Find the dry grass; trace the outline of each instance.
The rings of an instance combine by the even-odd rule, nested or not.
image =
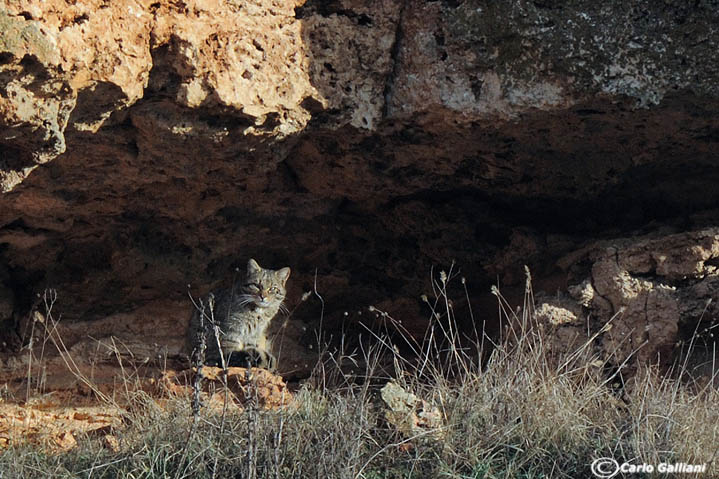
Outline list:
[[[544,353],[549,332],[532,324],[533,299],[529,280],[523,307],[512,310],[496,291],[505,324],[511,325],[500,344],[492,345],[478,327],[473,352],[462,348],[446,287],[452,276],[443,273],[435,283],[434,296],[426,299],[435,312],[425,342],[408,341],[416,351],[412,359],[401,356],[384,335],[375,335],[374,345],[359,356],[366,367],[363,375],[349,377],[340,366],[349,358],[340,351],[325,355],[314,377],[297,392],[295,406],[267,412],[250,405],[244,410],[220,414],[201,409],[191,434],[192,406],[189,400],[174,399],[161,408],[150,397],[138,396],[121,437],[121,452],[105,451],[97,439],[85,438],[75,450],[61,455],[46,455],[34,448],[18,446],[0,453],[0,477],[263,478],[559,478],[593,477],[589,466],[594,459],[609,456],[621,462],[657,464],[663,462],[708,463],[706,478],[719,476],[719,393],[715,388],[692,383],[681,371],[671,379],[660,376],[652,366],[640,369],[627,393],[620,398],[585,344],[565,356],[548,360]],[[379,399],[376,386],[388,375],[379,365],[390,364],[395,382],[440,409],[444,421],[437,434],[402,435],[384,418],[386,407]],[[374,311],[400,330],[402,325],[384,313]]]

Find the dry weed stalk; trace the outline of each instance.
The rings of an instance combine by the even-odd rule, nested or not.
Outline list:
[[[257,392],[248,380],[244,410],[225,410],[218,423],[201,413],[202,343],[192,361],[198,372],[193,382],[192,425],[187,431],[187,418],[163,410],[157,437],[139,434],[134,452],[121,459],[90,459],[81,467],[66,467],[73,472],[89,470],[88,463],[119,477],[222,477],[263,478],[342,477],[372,479],[387,477],[509,478],[514,477],[592,477],[589,468],[592,459],[604,456],[637,461],[676,460],[706,462],[712,466],[719,456],[719,393],[710,383],[694,383],[681,370],[676,380],[660,376],[655,368],[641,369],[625,402],[609,386],[617,374],[605,375],[592,346],[604,330],[586,336],[575,349],[549,361],[546,354],[550,330],[536,325],[531,277],[528,273],[524,301],[520,308],[512,308],[497,288],[493,289],[505,327],[501,340],[486,338],[484,324],[473,329],[475,345],[462,335],[449,294],[448,283],[460,277],[453,264],[448,273],[432,279],[434,297],[426,299],[431,311],[430,327],[424,339],[414,340],[399,320],[374,307],[387,331],[368,330],[372,341],[360,341],[357,350],[348,351],[343,337],[337,350],[328,347],[320,330],[317,343],[322,354],[311,381],[297,393],[294,408],[266,412],[257,407]],[[375,388],[391,377],[410,392],[441,410],[441,435],[433,428],[406,438],[383,419],[383,409],[375,400]],[[213,305],[199,303],[206,338],[218,340],[219,331],[214,328]],[[409,346],[410,355],[403,355],[395,345],[397,338]],[[347,373],[346,364],[364,365],[364,371]],[[176,444],[177,431],[189,433],[185,444]],[[469,299],[466,282],[462,281],[463,294]],[[323,301],[315,285],[315,295]]]
[[[57,291],[52,288],[47,288],[40,297],[44,310],[43,314],[38,310],[40,302],[36,302],[30,313],[31,328],[27,347],[28,353],[27,400],[30,396],[32,379],[31,374],[34,355],[34,337],[39,324],[42,328],[43,337],[41,345],[40,358],[36,361],[42,365],[46,344],[48,340],[54,346],[67,368],[75,378],[88,388],[102,401],[115,407],[119,407],[115,401],[100,390],[82,371],[72,356],[58,331],[58,325],[62,317],[55,319],[53,310],[57,299]],[[43,381],[39,382],[36,391],[42,392]]]

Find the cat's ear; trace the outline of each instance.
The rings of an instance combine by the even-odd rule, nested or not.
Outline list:
[[[259,265],[254,259],[250,259],[248,262],[247,269],[247,275],[250,276],[255,274],[261,271],[262,269]]]
[[[289,277],[291,271],[289,267],[286,267],[276,271],[275,275],[282,283],[284,285]]]

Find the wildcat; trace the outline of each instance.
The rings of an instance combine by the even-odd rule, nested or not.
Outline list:
[[[201,338],[204,334],[206,347],[204,364],[221,366],[223,357],[227,366],[236,366],[245,367],[249,365],[275,370],[276,359],[270,351],[270,345],[266,335],[266,330],[270,322],[280,310],[287,311],[282,304],[286,294],[285,284],[290,274],[290,267],[274,270],[263,268],[253,259],[249,259],[246,275],[242,283],[208,296],[194,308],[188,333],[189,347],[191,351],[199,347]],[[205,329],[201,329],[200,320],[203,310]],[[216,337],[214,325],[218,328]]]

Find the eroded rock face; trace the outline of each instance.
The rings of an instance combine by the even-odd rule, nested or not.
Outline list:
[[[55,313],[62,313],[71,347],[90,349],[81,337],[92,330],[103,338],[121,337],[141,357],[178,353],[189,315],[188,282],[193,296],[237,279],[236,269],[252,256],[268,266],[289,264],[294,271],[289,285],[291,369],[306,363],[317,323],[335,334],[360,322],[372,326],[366,307],[380,306],[420,338],[430,313],[419,297],[430,290],[430,270],[456,264],[465,278],[475,317],[496,317],[489,284],[522,288],[524,263],[530,265],[538,288],[552,292],[590,285],[595,293],[585,306],[601,323],[623,308],[626,327],[617,324],[605,341],[620,357],[648,338],[660,338],[641,358],[652,359],[698,317],[699,302],[713,295],[712,260],[684,254],[682,248],[709,240],[682,233],[717,226],[716,144],[719,139],[719,76],[713,61],[719,42],[719,8],[708,0],[689,5],[639,0],[618,5],[593,2],[337,0],[331,1],[79,2],[25,0],[0,4],[0,287],[10,291],[13,312],[0,320],[18,330],[46,286],[59,290]],[[627,238],[582,257],[593,268],[581,274],[557,260],[598,239]],[[654,234],[658,242],[641,249],[634,236]],[[656,232],[666,227],[677,237]]]
[[[691,342],[701,348],[712,342],[710,333],[717,323],[719,292],[719,271],[717,267],[719,256],[719,229],[713,228],[693,232],[626,238],[594,243],[561,259],[558,264],[568,272],[569,284],[567,290],[570,297],[561,301],[545,298],[536,312],[537,319],[553,327],[554,349],[575,348],[596,334],[597,338],[592,345],[602,360],[616,368],[626,366],[629,371],[638,363],[668,364],[673,360],[678,346]]]
[[[429,104],[477,115],[518,116],[530,108],[550,109],[570,107],[597,94],[630,97],[637,106],[657,106],[672,92],[689,87],[701,95],[718,93],[717,85],[706,78],[695,78],[693,70],[711,62],[711,51],[697,43],[685,44],[680,39],[688,34],[716,46],[716,28],[702,25],[705,19],[716,18],[717,12],[711,2],[697,4],[691,7],[677,4],[635,1],[613,6],[583,1],[563,2],[492,2],[468,0],[454,2],[414,2],[404,7],[399,50],[399,63],[389,108],[394,112],[425,112]]]

